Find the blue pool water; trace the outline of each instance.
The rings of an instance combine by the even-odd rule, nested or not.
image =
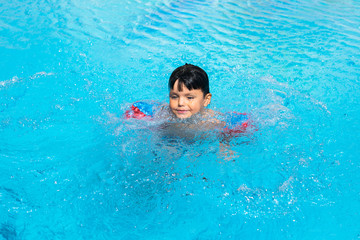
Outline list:
[[[360,58],[360,3],[356,1],[306,0],[210,1],[188,0],[84,1],[72,0],[50,1],[14,1],[0,2],[0,239],[360,239],[360,162],[359,134]],[[201,66],[209,73],[213,98],[211,108],[221,112],[231,111],[248,112],[259,130],[231,140],[225,149],[220,146],[218,138],[210,133],[209,138],[182,136],[162,137],[149,123],[122,120],[122,114],[136,100],[167,101],[167,81],[173,69],[186,62]]]

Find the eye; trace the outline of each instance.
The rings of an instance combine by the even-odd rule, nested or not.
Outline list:
[[[179,96],[175,95],[171,95],[170,97],[171,99],[175,99]]]
[[[190,100],[194,99],[196,97],[190,96],[186,97]]]

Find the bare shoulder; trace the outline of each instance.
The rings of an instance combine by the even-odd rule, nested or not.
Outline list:
[[[225,125],[224,122],[219,119],[219,118],[221,115],[221,113],[213,110],[211,109],[204,109],[204,112],[202,113],[203,123],[207,124],[210,127],[222,127]]]
[[[174,118],[173,114],[172,114],[168,104],[162,104],[158,107],[158,111],[156,111],[156,113],[154,117],[155,119],[170,120]]]

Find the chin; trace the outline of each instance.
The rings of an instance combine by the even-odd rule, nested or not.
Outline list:
[[[192,117],[190,116],[192,115],[188,116],[184,116],[180,115],[182,116],[176,115],[177,118],[184,119]]]
[[[190,118],[192,115],[193,114],[177,114],[173,112],[173,113],[177,118],[182,119]]]

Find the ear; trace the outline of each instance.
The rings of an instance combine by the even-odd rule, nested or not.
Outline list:
[[[210,104],[212,95],[210,94],[212,93],[209,93],[205,95],[204,100],[204,107],[208,106]]]

